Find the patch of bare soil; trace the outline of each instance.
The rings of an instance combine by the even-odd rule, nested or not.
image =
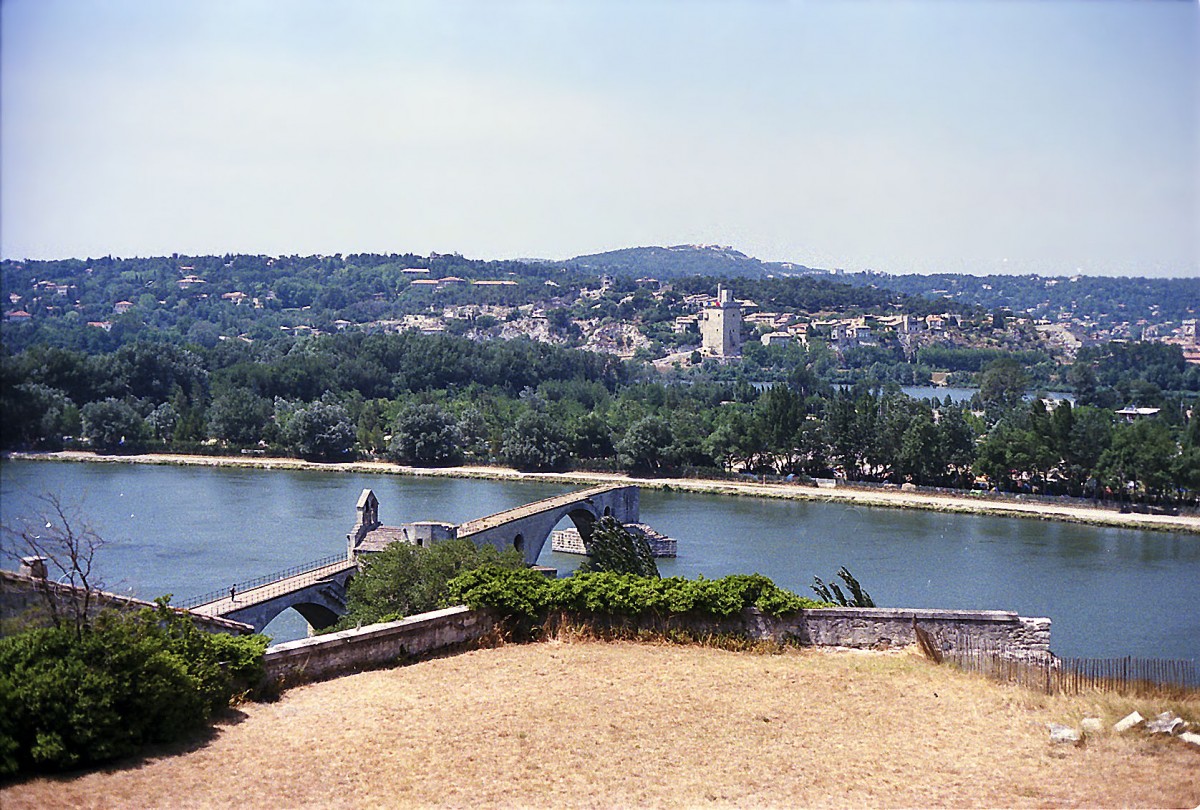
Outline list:
[[[246,705],[243,717],[183,753],[167,753],[99,772],[11,785],[0,792],[3,809],[52,807],[623,806],[713,806],[1194,807],[1200,803],[1200,750],[1179,741],[1103,732],[1077,747],[1050,744],[1046,722],[1076,723],[1085,716],[1102,716],[1106,728],[1134,707],[1145,715],[1168,708],[1195,720],[1200,703],[1134,701],[1102,695],[1051,699],[930,664],[912,654],[804,650],[768,655],[661,644],[552,642],[509,646],[338,679],[289,691],[277,703]]]

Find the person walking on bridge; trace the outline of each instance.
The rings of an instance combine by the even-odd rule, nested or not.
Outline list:
[[[231,602],[236,602],[236,583],[229,588],[230,598]]]

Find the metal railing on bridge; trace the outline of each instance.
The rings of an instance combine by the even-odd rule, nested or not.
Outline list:
[[[339,562],[352,563],[344,552],[294,566],[290,568],[248,580],[234,583],[232,587],[236,593],[244,593],[327,567]],[[176,602],[175,606],[187,609],[226,598],[230,596],[230,588],[226,587]],[[263,594],[268,596],[273,594]]]

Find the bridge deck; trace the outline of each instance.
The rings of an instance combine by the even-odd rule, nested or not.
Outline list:
[[[491,529],[509,522],[547,511],[614,490],[624,489],[624,486],[599,486],[588,489],[551,497],[488,516],[476,519],[459,525],[457,536],[462,538]]]
[[[292,576],[242,591],[238,591],[234,599],[226,597],[192,607],[191,611],[208,616],[221,616],[265,602],[291,592],[298,591],[340,574],[357,566],[357,561],[343,560]]]

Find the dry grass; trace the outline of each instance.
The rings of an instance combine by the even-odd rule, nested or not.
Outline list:
[[[244,706],[244,716],[187,752],[158,756],[100,773],[9,786],[0,793],[4,810],[29,807],[568,806],[1183,806],[1200,805],[1200,750],[1179,741],[1102,733],[1078,747],[1051,746],[1044,724],[1099,715],[1109,724],[1134,707],[1145,713],[1167,707],[1104,695],[1047,698],[932,665],[907,652],[884,654],[805,650],[767,656],[661,644],[558,642],[484,650],[294,689],[276,703]],[[1200,702],[1171,707],[1196,720]]]

